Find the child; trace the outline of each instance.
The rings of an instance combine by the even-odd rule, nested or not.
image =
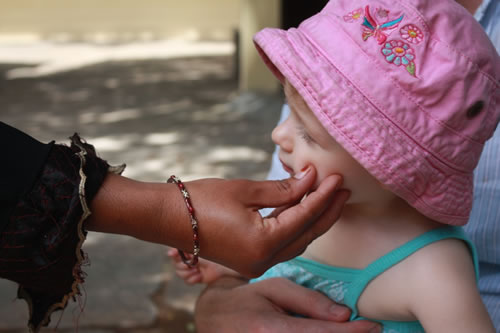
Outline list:
[[[452,0],[377,1],[363,0],[331,0],[321,13],[302,23],[299,28],[287,30],[265,29],[256,35],[255,42],[265,61],[283,84],[291,112],[289,118],[272,132],[273,141],[280,146],[280,158],[285,169],[293,175],[312,163],[318,171],[318,181],[331,174],[343,175],[343,187],[352,193],[339,220],[328,232],[311,244],[302,257],[276,265],[259,278],[284,277],[325,294],[352,309],[351,320],[366,318],[382,323],[386,332],[495,332],[476,287],[477,261],[473,247],[459,227],[467,222],[472,202],[472,172],[478,160],[484,142],[492,135],[500,116],[500,60],[489,40],[472,16]],[[208,282],[224,272],[224,268],[203,261],[198,269],[184,269],[178,264],[178,273],[188,282]]]

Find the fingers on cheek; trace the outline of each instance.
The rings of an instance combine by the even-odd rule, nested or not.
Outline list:
[[[305,201],[306,202],[302,202],[293,208],[293,212],[290,217],[292,217],[296,219],[299,219],[307,223],[311,222],[315,215],[314,210],[319,208],[312,205],[311,202]]]
[[[350,193],[346,191],[341,191],[337,193],[336,193],[334,197],[332,202],[325,213],[329,218],[337,218],[339,217],[346,202],[350,196]]]

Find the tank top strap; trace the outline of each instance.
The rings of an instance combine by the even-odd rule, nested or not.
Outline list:
[[[476,275],[476,281],[479,277],[478,260],[475,248],[471,241],[467,238],[462,228],[453,226],[447,226],[435,229],[427,232],[411,240],[399,247],[384,255],[370,264],[364,269],[360,271],[360,273],[352,283],[344,299],[346,305],[352,309],[352,319],[358,316],[357,303],[364,290],[371,281],[390,268],[405,259],[412,254],[424,247],[432,243],[445,239],[453,238],[463,240],[469,247],[474,264]]]

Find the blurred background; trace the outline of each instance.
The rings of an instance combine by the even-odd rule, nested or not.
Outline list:
[[[164,181],[173,173],[185,180],[209,177],[265,179],[274,147],[269,134],[278,120],[283,99],[278,82],[261,62],[252,42],[252,35],[263,27],[292,27],[321,9],[327,1],[245,0],[141,0],[84,0],[0,0],[0,119],[42,141],[68,142],[68,137],[77,132],[96,148],[99,154],[111,164],[128,164],[123,176],[145,181]],[[124,333],[195,332],[192,316],[195,300],[202,287],[188,287],[176,278],[165,255],[166,247],[147,243],[128,237],[89,233],[83,248],[90,260],[84,270],[87,274],[82,297],[68,306],[65,311],[52,314],[51,326],[43,332],[71,332],[90,333]],[[28,309],[26,303],[16,299],[17,285],[0,279],[0,333],[26,332]]]

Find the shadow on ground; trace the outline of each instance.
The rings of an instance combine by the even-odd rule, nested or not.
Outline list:
[[[63,142],[75,131],[95,145],[100,155],[114,165],[125,162],[128,166],[123,175],[145,181],[163,181],[173,173],[186,180],[201,177],[216,177],[261,179],[265,177],[274,147],[270,139],[270,133],[279,117],[281,97],[252,94],[238,94],[232,57],[227,56],[104,63],[43,77],[6,80],[6,73],[19,65],[0,65],[0,119],[45,142],[52,140]],[[175,277],[164,255],[165,247],[124,237],[90,234],[84,248],[89,254],[91,265],[87,267],[86,300],[83,314],[74,314],[75,310],[66,310],[59,324],[58,332],[74,332],[77,325],[79,333],[125,333],[194,332],[192,313],[194,301],[200,290],[187,288]],[[1,281],[0,332],[18,333],[25,332],[26,306],[20,302],[11,302],[15,297],[15,286]],[[52,319],[54,325],[60,318],[57,312]]]

